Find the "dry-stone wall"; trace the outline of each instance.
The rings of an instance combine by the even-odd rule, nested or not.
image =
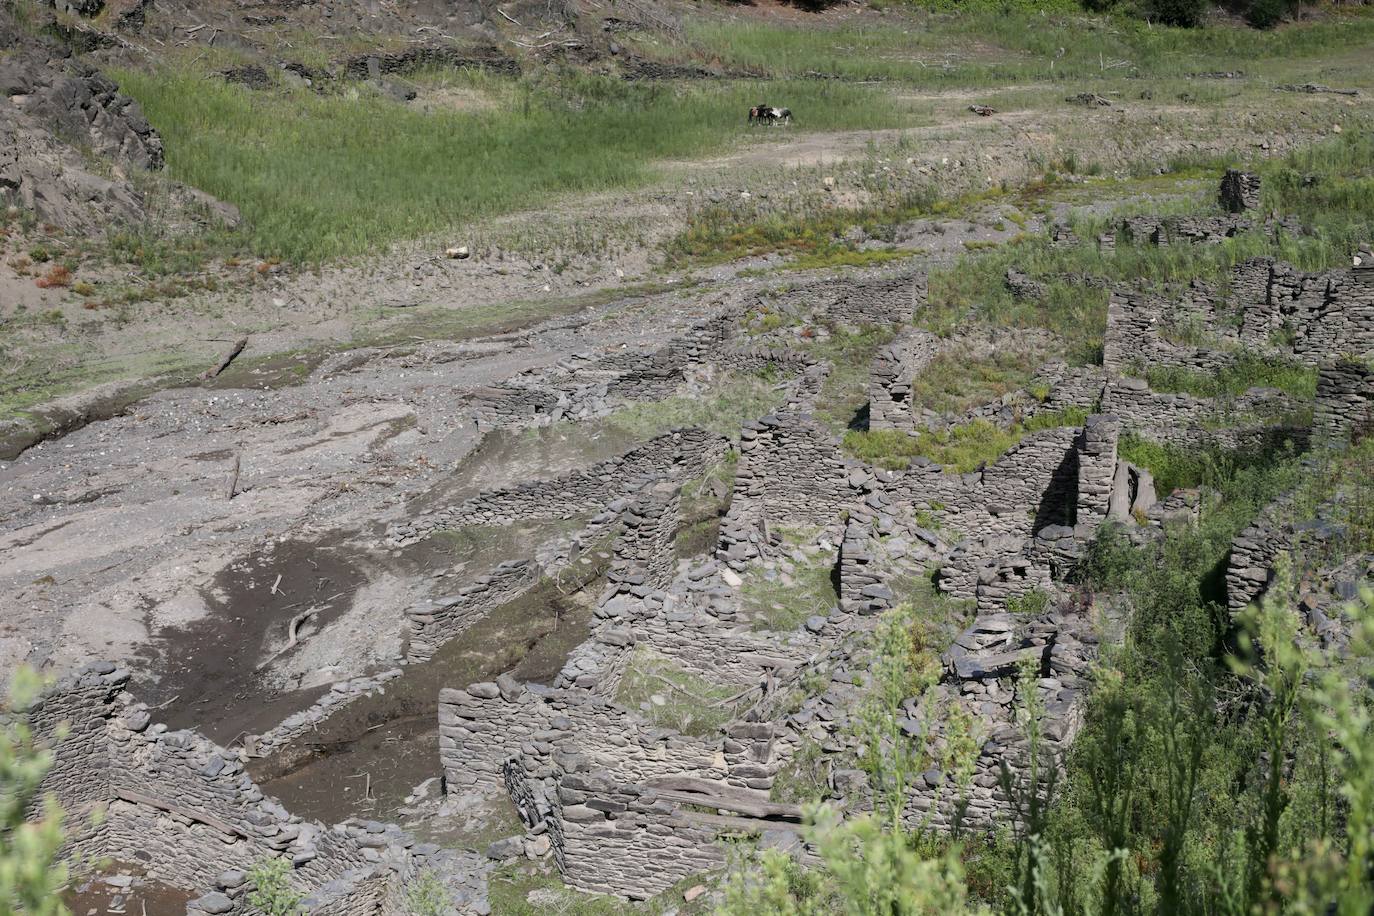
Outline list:
[[[768,297],[767,304],[774,308],[809,312],[837,324],[853,326],[907,324],[926,302],[928,285],[925,272],[917,272],[888,277],[868,279],[843,279],[819,281]]]
[[[1362,265],[1352,269],[1321,274],[1305,274],[1284,263],[1268,258],[1254,258],[1237,265],[1232,274],[1232,293],[1244,309],[1241,337],[1249,345],[1270,348],[1278,346],[1309,365],[1323,365],[1342,355],[1364,357],[1374,352],[1374,265]]]
[[[879,349],[870,372],[869,396],[869,430],[891,429],[911,431],[915,425],[911,401],[912,381],[939,351],[940,338],[928,332],[907,328],[892,342]]]
[[[474,525],[506,525],[520,519],[566,519],[599,511],[618,498],[631,496],[659,479],[686,480],[698,475],[724,455],[729,442],[723,437],[694,427],[666,433],[623,455],[557,477],[479,493],[460,505],[427,512],[416,519],[393,526],[388,533],[389,544],[400,545],[410,543],[437,529]]]
[[[1236,398],[1214,399],[1200,398],[1189,394],[1154,392],[1144,379],[1122,378],[1108,383],[1103,398],[1103,408],[1119,416],[1127,430],[1144,438],[1173,444],[1199,446],[1215,445],[1228,448],[1252,448],[1274,439],[1280,434],[1305,441],[1307,437],[1307,428],[1289,428],[1290,418],[1299,414],[1302,406],[1295,398],[1275,389],[1255,388]]]
[[[1219,201],[1222,207],[1229,212],[1236,213],[1259,208],[1261,201],[1261,178],[1256,174],[1235,169],[1228,169],[1223,176],[1219,193]]]
[[[1332,446],[1366,437],[1374,432],[1374,365],[1351,361],[1340,361],[1319,370],[1314,415],[1313,442]]]
[[[408,660],[423,661],[432,657],[444,643],[457,637],[492,611],[510,602],[536,585],[540,574],[538,566],[528,559],[502,562],[489,574],[464,587],[454,597],[444,597],[408,608],[406,614],[409,625]]]
[[[1283,521],[1292,511],[1291,498],[1283,498],[1268,507],[1257,519],[1238,534],[1233,541],[1228,559],[1226,575],[1227,606],[1233,616],[1260,598],[1273,582],[1275,573],[1274,565],[1277,557],[1292,546],[1291,531]]]
[[[533,745],[528,752],[515,755],[505,765],[507,787],[527,824],[541,826],[548,836],[555,863],[569,885],[583,891],[646,900],[689,876],[713,870],[726,864],[725,849],[707,815],[695,814],[688,806],[663,799],[652,787],[627,782],[617,773],[588,766],[574,754],[564,754],[558,764],[549,761],[550,754]]]
[[[732,502],[721,528],[720,557],[731,565],[742,567],[767,543],[767,525],[826,526],[836,523],[840,511],[855,494],[848,481],[850,465],[833,436],[807,413],[780,412],[743,425]]]
[[[56,760],[39,788],[43,795],[51,793],[67,812],[73,831],[66,851],[80,861],[112,860],[140,865],[150,877],[187,890],[211,888],[225,873],[242,872],[263,858],[281,856],[291,861],[290,883],[306,894],[347,885],[355,893],[312,900],[312,912],[366,915],[386,912],[381,902],[395,898],[388,888],[406,882],[438,847],[418,846],[396,828],[341,825],[331,828],[293,816],[263,794],[244,771],[237,754],[224,749],[191,731],[172,731],[151,722],[150,710],[124,692],[129,674],[109,664],[96,664],[49,690],[28,714],[38,739],[52,745]],[[239,904],[219,889],[191,904],[192,910],[227,913]],[[485,907],[483,899],[462,900],[459,911],[471,913]],[[96,823],[90,815],[102,805],[106,815]],[[68,730],[65,738],[53,740],[62,725]]]
[[[1103,367],[1113,374],[1134,374],[1138,369],[1160,366],[1176,367],[1200,371],[1214,371],[1231,360],[1230,355],[1215,349],[1175,344],[1164,338],[1162,331],[1199,317],[1195,312],[1191,315],[1157,297],[1141,293],[1114,291],[1110,295],[1107,316],[1107,328],[1104,335]],[[1209,328],[1216,326],[1211,322],[1206,322]]]
[[[1110,414],[1097,414],[1089,417],[1083,428],[1078,447],[1077,499],[1074,521],[1089,536],[1106,517],[1117,473],[1117,447],[1121,429],[1120,417]]]
[[[1279,581],[1280,557],[1288,558],[1291,585],[1295,589],[1296,607],[1309,633],[1328,645],[1346,643],[1349,635],[1345,620],[1334,608],[1357,596],[1359,582],[1374,573],[1374,562],[1368,554],[1347,559],[1348,549],[1335,549],[1348,537],[1347,525],[1332,518],[1346,497],[1339,495],[1317,507],[1310,518],[1301,519],[1292,493],[1275,501],[1233,540],[1226,570],[1227,605],[1233,617],[1261,598]]]
[[[935,769],[918,778],[909,798],[905,817],[910,825],[928,825],[945,832],[957,825],[988,830],[1005,823],[1011,812],[999,781],[1003,765],[1009,768],[1017,785],[1028,789],[1028,749],[1016,716],[1019,689],[1034,689],[1045,712],[1043,723],[1044,752],[1060,761],[1081,724],[1081,708],[1091,664],[1096,657],[1098,640],[1089,614],[1075,608],[1058,608],[1029,620],[1002,613],[981,614],[942,657],[947,671],[935,695],[927,701],[908,700],[910,732],[919,735],[932,714],[960,705],[977,724],[982,743],[967,796]],[[927,737],[938,745],[945,738],[938,725],[935,734]],[[1023,665],[1033,672],[1029,684],[1021,679]],[[936,714],[935,721],[944,722],[947,718]]]
[[[1290,233],[1298,233],[1302,228],[1299,222],[1291,218],[1279,219],[1253,219],[1236,213],[1212,216],[1164,216],[1144,215],[1125,218],[1115,233],[1103,236],[1101,240],[1105,247],[1114,247],[1118,239],[1134,243],[1144,243],[1157,245],[1184,244],[1213,244],[1243,233],[1257,230],[1274,231],[1281,229]]]
[[[784,744],[790,750],[784,729],[767,722],[739,722],[729,725],[715,761],[699,773],[687,772],[671,751],[642,760],[635,751],[588,747],[584,741],[597,739],[570,718],[557,718],[501,761],[502,782],[526,824],[543,835],[566,882],[579,889],[642,899],[658,894],[681,879],[724,864],[724,849],[718,840],[721,828],[748,831],[780,826],[796,829],[801,811],[793,806],[770,803],[768,796]],[[727,816],[707,814],[703,807],[732,812]],[[687,741],[679,736],[665,735],[661,741]],[[726,782],[719,779],[721,761],[728,774]],[[764,818],[782,816],[782,823]]]
[[[679,520],[681,484],[662,480],[636,496],[622,515],[622,529],[613,546],[613,557],[608,577],[614,588],[627,591],[633,588],[664,588],[670,583],[676,570],[674,540]]]
[[[617,704],[582,690],[551,688],[503,679],[471,685],[465,690],[443,689],[439,699],[440,757],[448,796],[491,795],[503,789],[503,762],[526,745],[569,743],[596,765],[613,768],[629,781],[672,773],[719,779],[726,775],[725,760],[714,745],[653,726]]]
[[[573,652],[556,685],[581,688],[604,696],[614,694],[634,649],[646,650],[690,674],[718,684],[728,684],[744,688],[761,686],[800,667],[817,649],[817,640],[810,630],[781,633],[756,632],[741,619],[739,595],[719,577],[720,567],[708,560],[676,579],[668,589],[615,595],[596,608],[597,624],[588,642]]]

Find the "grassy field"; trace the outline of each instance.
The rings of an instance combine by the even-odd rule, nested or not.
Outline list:
[[[689,21],[681,44],[641,37],[636,46],[666,59],[688,58],[759,70],[781,78],[820,74],[858,81],[892,81],[921,87],[981,86],[1024,81],[1078,81],[1126,76],[1162,77],[1230,70],[1283,72],[1285,61],[1322,56],[1374,42],[1374,18],[1360,11],[1333,13],[1328,21],[1270,31],[1228,26],[1197,29],[1159,27],[1133,19],[1090,16],[1076,5],[1036,4],[1037,9],[961,9],[957,15],[896,15],[827,27],[771,21]]]
[[[746,129],[742,115],[763,90],[748,81],[702,86],[639,84],[572,74],[552,85],[484,79],[479,88],[497,98],[493,110],[420,112],[403,106],[364,85],[334,95],[280,87],[256,93],[189,69],[119,72],[120,86],[137,99],[165,139],[170,174],[239,206],[248,224],[246,243],[257,253],[310,263],[359,253],[521,208],[550,205],[552,196],[643,185],[655,175],[655,162],[703,156],[742,141]],[[827,82],[801,81],[779,88],[808,111],[808,129],[837,130],[894,126],[903,122],[900,102],[874,89]]]

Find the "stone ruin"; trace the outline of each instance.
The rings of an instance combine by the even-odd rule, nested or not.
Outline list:
[[[1256,174],[1235,169],[1228,169],[1223,176],[1219,193],[1219,202],[1223,209],[1231,213],[1238,213],[1259,208],[1261,201],[1261,178]]]
[[[976,419],[1009,426],[1041,411],[1074,411],[1086,421],[1030,432],[998,459],[964,474],[919,457],[898,471],[872,467],[852,457],[814,412],[830,368],[786,347],[736,334],[747,308],[726,307],[660,348],[584,358],[480,392],[469,408],[482,430],[598,416],[616,404],[688,391],[702,374],[781,367],[793,373],[780,409],[743,425],[737,444],[699,429],[674,430],[612,459],[550,478],[482,491],[391,528],[384,543],[401,547],[444,528],[503,526],[531,518],[574,522],[581,530],[554,553],[505,562],[457,591],[405,610],[406,663],[424,663],[477,622],[569,565],[578,548],[594,544],[608,557],[583,582],[604,581],[589,634],[549,684],[523,683],[510,676],[440,691],[439,758],[447,803],[461,807],[504,794],[528,829],[522,849],[548,858],[575,889],[643,899],[726,861],[721,836],[747,834],[806,859],[800,809],[773,797],[782,775],[814,744],[828,789],[850,811],[872,806],[879,790],[851,765],[861,745],[853,726],[871,677],[870,635],[914,583],[927,578],[969,614],[950,640],[935,689],[902,704],[904,740],[937,760],[955,713],[973,724],[978,753],[968,786],[935,769],[920,774],[901,802],[909,826],[994,828],[1008,817],[1007,787],[1025,793],[1026,747],[1016,712],[1032,690],[1043,715],[1047,753],[1059,757],[1074,739],[1100,639],[1118,624],[1062,589],[1103,525],[1114,522],[1140,542],[1197,517],[1203,493],[1158,493],[1151,474],[1118,454],[1124,434],[1187,447],[1216,441],[1239,447],[1279,435],[1327,446],[1369,433],[1374,308],[1368,267],[1306,277],[1277,262],[1256,259],[1237,265],[1223,290],[1196,283],[1176,301],[1138,289],[1112,290],[1101,368],[1046,363],[1029,390],[939,421],[941,429]],[[264,795],[242,771],[241,757],[189,732],[167,732],[124,691],[124,674],[104,665],[51,692],[34,714],[40,735],[53,736],[58,720],[80,724],[62,743],[48,783],[78,824],[99,804],[111,816],[72,835],[73,852],[119,859],[142,849],[150,876],[201,892],[192,909],[215,914],[246,909],[244,870],[264,857],[286,856],[309,912],[400,913],[409,882],[441,859],[460,912],[483,913],[485,860],[417,843],[395,826],[358,821],[329,828],[294,817]],[[924,300],[924,276],[825,282],[773,296],[769,304],[840,324],[905,326],[873,357],[868,428],[915,435],[933,420],[912,410],[913,384],[946,342],[906,325]],[[1144,375],[1154,366],[1215,373],[1241,349],[1318,368],[1315,405],[1266,389],[1215,399],[1152,391]],[[1339,537],[1339,525],[1281,523],[1287,508],[1277,504],[1235,540],[1226,576],[1229,608],[1236,613],[1271,587],[1283,552]],[[623,701],[629,677],[646,658],[721,691],[722,722],[688,734],[661,726]],[[678,559],[684,485],[720,465],[732,446],[738,452],[728,503],[711,557]],[[803,562],[829,570],[833,596],[801,623],[759,625],[746,610],[750,590]],[[346,681],[275,729],[245,741],[244,754],[271,754],[348,703],[405,674],[399,668]],[[1340,641],[1330,608],[1355,575],[1345,567],[1325,571],[1303,606],[1309,628],[1325,641]],[[1030,276],[1008,274],[1023,296],[1044,295]],[[1242,197],[1257,191],[1242,178],[1228,179]],[[1074,243],[1066,228],[1054,243]]]
[[[40,798],[50,793],[65,811],[68,836],[63,855],[77,862],[117,861],[141,867],[149,877],[180,888],[201,890],[188,910],[204,914],[249,913],[247,870],[264,859],[283,857],[291,862],[290,883],[308,912],[359,916],[408,912],[404,900],[408,885],[420,871],[446,858],[450,869],[464,874],[463,887],[450,887],[460,912],[485,912],[484,863],[477,857],[418,842],[394,826],[354,820],[331,828],[290,814],[262,792],[244,771],[239,754],[218,746],[193,731],[172,731],[152,721],[152,711],[127,693],[128,672],[105,663],[95,664],[50,688],[27,713],[37,741],[54,750],[54,763],[39,788]]]

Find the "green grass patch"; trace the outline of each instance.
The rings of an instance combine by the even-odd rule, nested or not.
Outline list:
[[[548,204],[549,195],[623,188],[648,182],[658,161],[700,156],[741,141],[746,135],[740,116],[763,92],[784,95],[809,112],[807,128],[833,130],[900,124],[899,104],[875,89],[811,81],[765,87],[749,82],[685,86],[624,82],[574,73],[542,82],[485,83],[503,98],[499,111],[416,111],[361,86],[330,94],[280,88],[256,92],[187,69],[117,72],[121,87],[139,101],[164,138],[170,174],[237,205],[246,219],[245,237],[254,252],[308,262],[376,250],[398,239],[417,237],[525,207]]]
[[[1155,366],[1147,369],[1146,376],[1152,389],[1161,392],[1184,393],[1211,398],[1243,395],[1248,390],[1255,387],[1275,388],[1297,397],[1308,399],[1315,398],[1317,379],[1316,368],[1244,353],[1233,362],[1214,373],[1180,367]]]
[[[717,62],[786,77],[822,74],[849,80],[897,82],[923,87],[973,86],[1020,82],[1098,82],[1123,75],[1165,78],[1188,72],[1240,69],[1252,73],[1295,61],[1374,43],[1374,22],[1368,15],[1337,13],[1320,21],[1265,32],[1228,24],[1202,28],[1171,28],[1124,17],[1092,16],[1070,1],[924,0],[920,3],[884,2],[889,10],[937,9],[935,14],[890,15],[881,19],[853,17],[841,23],[689,19],[682,42],[666,43],[654,35],[628,38],[642,52],[663,58]]]
[[[704,394],[676,396],[657,401],[636,402],[617,410],[607,418],[607,423],[638,438],[648,438],[675,428],[698,426],[737,440],[744,422],[769,413],[782,402],[782,391],[771,381],[750,375],[731,375],[724,378]]]
[[[1203,485],[1217,491],[1228,481],[1236,478],[1246,465],[1262,461],[1271,462],[1291,455],[1291,449],[1277,448],[1261,453],[1251,453],[1212,447],[1187,447],[1160,443],[1131,434],[1125,434],[1119,440],[1118,453],[1120,459],[1149,470],[1154,478],[1156,491],[1162,498],[1178,488],[1194,488]]]
[[[739,693],[738,687],[714,684],[695,674],[684,670],[668,659],[646,648],[635,649],[615,697],[617,702],[637,712],[658,727],[666,727],[687,735],[706,736],[715,734],[734,714],[733,704],[723,702]]]
[[[838,433],[859,423],[868,402],[868,377],[871,361],[875,350],[892,339],[893,331],[887,327],[851,329],[837,327],[827,336],[805,346],[804,350],[816,360],[829,362],[831,371],[824,384],[815,409],[815,416]]]
[[[664,244],[665,262],[670,266],[708,265],[779,252],[794,259],[792,266],[820,267],[870,263],[910,256],[913,252],[859,251],[856,244],[847,238],[857,227],[867,238],[895,243],[899,226],[920,218],[961,215],[1006,193],[1000,187],[943,198],[933,184],[918,187],[892,186],[879,182],[868,188],[870,202],[860,206],[834,206],[829,195],[820,192],[787,198],[783,203],[709,203],[689,212],[687,228]]]
[[[909,258],[922,253],[918,250],[878,249],[861,250],[854,248],[837,247],[826,251],[799,256],[786,264],[787,269],[801,270],[873,266]]]
[[[838,602],[838,594],[832,577],[833,562],[823,562],[808,566],[799,566],[790,576],[791,582],[785,582],[780,578],[772,581],[754,575],[745,581],[741,591],[742,605],[745,615],[753,619],[755,629],[782,632],[796,630],[812,615],[827,615]]]
[[[925,457],[960,473],[969,472],[981,465],[993,463],[1032,432],[1063,426],[1081,426],[1086,420],[1088,411],[1077,409],[1037,413],[1027,420],[1004,427],[982,418],[944,431],[922,431],[914,435],[894,430],[850,431],[844,436],[844,448],[852,455],[871,464],[890,469],[904,469],[913,457]]]
[[[973,357],[961,348],[952,348],[940,353],[926,365],[912,383],[912,403],[914,407],[956,414],[973,407],[988,403],[1009,393],[1029,386],[1043,355],[1036,349],[999,349],[981,358]]]

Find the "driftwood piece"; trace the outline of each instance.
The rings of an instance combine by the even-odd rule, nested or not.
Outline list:
[[[747,789],[697,777],[683,776],[666,776],[648,780],[646,784],[660,798],[674,802],[737,812],[755,817],[778,817],[801,820],[803,812],[799,805],[769,801],[768,792]]]
[[[1306,83],[1301,85],[1285,84],[1274,87],[1276,91],[1291,92],[1309,94],[1331,94],[1354,97],[1359,95],[1358,90],[1352,89],[1338,89],[1320,84]]]
[[[1082,92],[1072,96],[1066,97],[1066,101],[1068,102],[1092,106],[1109,107],[1113,104],[1111,100],[1095,93],[1087,92]]]
[[[757,819],[753,818],[710,814],[688,810],[678,812],[679,816],[691,823],[715,828],[740,830],[746,832],[758,832],[762,830],[782,830],[800,834],[807,828],[800,822]]]
[[[245,830],[199,810],[173,802],[121,787],[115,787],[112,793],[115,797],[128,802],[153,807],[211,827],[226,835],[248,839],[248,834]]]
[[[201,378],[206,380],[215,378],[224,371],[245,348],[248,342],[247,336],[237,340],[216,366],[203,373]]]
[[[241,459],[239,454],[235,454],[227,483],[226,492],[226,500],[232,500],[236,494],[236,489],[239,477]]]

